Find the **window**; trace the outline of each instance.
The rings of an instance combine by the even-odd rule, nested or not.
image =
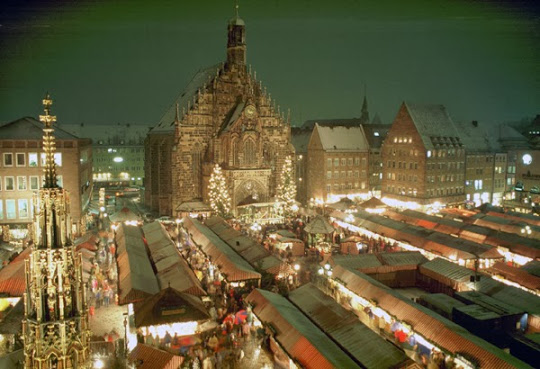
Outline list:
[[[16,217],[15,200],[11,199],[10,200],[6,200],[6,215],[7,219],[15,219]]]
[[[339,179],[339,171],[334,171],[334,179]]]
[[[28,218],[29,215],[28,210],[28,200],[26,199],[19,199],[18,202],[19,218]]]
[[[3,220],[4,218],[3,206],[3,202],[0,198],[0,220]]]
[[[19,191],[23,191],[27,190],[27,181],[26,176],[17,176],[17,183],[18,189]]]
[[[332,172],[331,171],[327,171],[327,179],[331,179],[332,177]]]
[[[26,165],[26,157],[25,153],[16,153],[16,166],[21,167]]]
[[[54,159],[56,166],[62,167],[62,153],[60,153],[56,152],[55,154],[54,152]]]
[[[354,160],[354,165],[358,166],[360,163],[360,159],[359,157],[355,157]]]
[[[332,166],[332,160],[333,159],[329,158],[327,160],[327,166],[330,167]]]
[[[339,166],[339,160],[340,159],[336,158],[334,160],[334,166],[337,166],[335,167]]]
[[[359,178],[359,171],[354,171],[354,178]]]
[[[347,161],[346,158],[342,158],[341,160],[341,164],[342,166],[346,166],[347,165],[346,162]]]
[[[353,164],[353,159],[352,158],[348,158],[348,166],[352,166]]]
[[[45,157],[46,159],[45,153],[41,153],[40,155],[41,161],[41,166],[45,166],[45,161],[46,161]]]
[[[33,190],[38,190],[39,188],[39,176],[30,176],[30,189]]]
[[[366,158],[362,158],[362,167],[365,168],[367,164],[367,160]]]
[[[63,187],[63,176],[61,175],[57,175],[57,186],[59,187]]]
[[[346,172],[345,171],[341,171],[341,178],[346,178]]]
[[[3,156],[3,160],[4,166],[10,167],[13,166],[13,154],[11,153],[4,153]]]
[[[347,174],[348,179],[349,178],[352,178],[353,172],[354,171],[349,170]]]
[[[14,177],[10,176],[6,176],[5,179],[5,190],[8,191],[14,191],[15,189],[15,182]]]
[[[38,165],[38,157],[37,153],[30,153],[28,154],[29,158],[28,162],[30,167],[37,167]]]
[[[326,187],[326,191],[327,193],[331,193],[331,188],[332,188],[330,184],[327,184]]]

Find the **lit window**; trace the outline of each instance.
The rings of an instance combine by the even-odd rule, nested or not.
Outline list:
[[[332,172],[331,171],[327,171],[327,179],[332,179]]]
[[[62,153],[54,153],[54,159],[56,166],[57,166],[61,167],[62,165]]]
[[[17,176],[17,180],[18,188],[19,191],[23,191],[27,190],[27,182],[26,176]]]
[[[16,205],[15,200],[11,199],[7,200],[6,201],[6,215],[7,219],[15,219],[16,217]]]
[[[339,166],[339,160],[340,159],[336,158],[334,160],[334,166]]]
[[[57,175],[57,186],[62,188],[63,186],[63,176],[61,175]]]
[[[16,153],[16,165],[19,167],[25,166],[26,164],[26,157],[25,153]]]
[[[374,136],[378,137],[379,136],[380,136],[379,132],[375,131],[374,134]]]
[[[3,160],[4,166],[8,166],[9,167],[13,166],[13,154],[11,153],[4,153],[3,156]]]
[[[15,190],[15,182],[14,177],[10,176],[6,176],[8,177],[5,177],[5,186],[4,186],[6,191],[11,191]]]
[[[432,154],[431,150],[428,150],[427,152],[427,156],[429,159],[432,155]]]
[[[28,154],[29,158],[29,166],[32,167],[37,167],[38,165],[38,157],[37,153],[30,153]]]
[[[39,188],[39,177],[37,176],[30,176],[30,189],[33,190],[38,190]]]
[[[329,158],[327,160],[327,166],[330,167],[332,166],[332,160],[333,159]]]
[[[26,199],[19,199],[18,202],[19,218],[28,218],[28,200]]]
[[[3,206],[3,202],[0,198],[0,220],[3,220],[4,218]]]

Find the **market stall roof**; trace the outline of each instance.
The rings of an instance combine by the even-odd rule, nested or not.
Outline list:
[[[149,345],[139,343],[129,354],[128,358],[130,362],[135,363],[138,369],[176,369],[180,367],[184,360],[182,356],[173,355],[170,352],[164,351]]]
[[[427,293],[421,297],[421,301],[422,300],[428,303],[439,310],[444,312],[449,316],[451,316],[453,308],[463,306],[466,304],[446,294],[442,293],[437,293],[431,294]]]
[[[540,315],[540,308],[539,297],[528,292],[520,288],[506,285],[486,275],[482,275],[481,280],[475,283],[475,287],[478,291],[517,308],[525,311],[530,314]],[[457,291],[466,291],[472,289],[468,284],[470,277],[474,275],[474,271],[441,258],[436,258],[419,266],[419,270],[422,274],[426,275],[452,288]]]
[[[127,226],[122,223],[116,232],[117,254],[119,289],[119,305],[126,304],[142,300],[159,292],[159,286],[146,251],[146,247],[143,240],[141,230],[137,227]]]
[[[176,209],[176,211],[183,212],[191,212],[196,213],[211,212],[212,210],[210,206],[206,204],[201,201],[188,201],[180,204]]]
[[[518,284],[534,291],[540,291],[540,277],[531,274],[522,268],[510,266],[503,262],[497,262],[491,267],[486,270],[490,274],[503,277],[503,278]]]
[[[247,296],[246,301],[253,305],[253,312],[263,323],[271,325],[276,333],[274,337],[287,352],[290,357],[297,361],[303,366],[323,369],[330,368],[360,368],[360,366],[343,351],[321,330],[290,302],[282,296],[265,290],[255,289]]]
[[[160,292],[145,300],[134,304],[135,320],[135,324],[136,328],[183,322],[200,321],[209,319],[210,317],[202,301],[198,297],[188,294],[182,293],[171,287],[167,287]]]
[[[214,264],[218,265],[221,271],[226,277],[229,282],[238,281],[242,281],[261,278],[260,273],[256,272],[249,264],[226,243],[220,238],[209,228],[197,220],[187,217],[183,217],[183,223],[194,242],[198,244],[207,256],[211,257]]]
[[[0,270],[0,294],[11,297],[22,297],[26,288],[26,284],[25,265],[24,261],[28,258],[33,248],[29,247],[25,249],[6,266]]]
[[[387,312],[397,320],[409,323],[414,331],[443,349],[452,353],[460,352],[476,359],[481,367],[498,368],[530,368],[526,364],[493,345],[472,334],[464,328],[454,323],[426,308],[416,303],[381,283],[358,271],[347,269],[339,265],[333,269],[333,275],[347,285],[347,288],[365,299],[372,301],[377,301],[377,306]]]
[[[379,199],[374,197],[371,197],[371,198],[359,204],[359,208],[360,207],[364,209],[371,209],[388,208],[388,205],[387,205]]]
[[[376,267],[383,265],[379,258],[374,254],[359,254],[357,255],[333,255],[329,258],[328,262],[333,268],[337,265],[341,265],[347,268],[359,270],[360,269]]]
[[[111,215],[110,216],[110,220],[113,222],[137,221],[141,221],[141,217],[137,214],[127,207],[125,207]]]
[[[314,218],[305,226],[304,231],[311,234],[328,234],[334,232],[334,228],[323,216],[319,215],[318,215]]]
[[[294,272],[290,265],[271,254],[264,246],[249,237],[243,235],[238,231],[232,228],[226,221],[219,217],[211,217],[205,223],[218,237],[227,243],[230,247],[244,258],[253,267],[275,275],[286,275]]]
[[[151,222],[142,227],[145,236],[152,261],[156,271],[156,275],[161,289],[164,289],[170,286],[180,292],[183,292],[199,296],[207,295],[200,282],[185,260],[179,253],[175,244],[162,224],[158,222]]]
[[[290,292],[288,296],[290,300],[320,328],[342,347],[358,362],[365,368],[392,368],[397,367],[406,362],[410,361],[403,351],[376,333],[361,322],[356,314],[347,310],[312,284],[308,283]]]

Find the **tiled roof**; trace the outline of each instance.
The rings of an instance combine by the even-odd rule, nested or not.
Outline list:
[[[394,291],[362,273],[344,268],[338,265],[333,270],[335,278],[339,278],[351,291],[368,300],[376,301],[378,306],[400,321],[410,323],[414,331],[448,352],[466,354],[478,360],[480,367],[493,368],[529,368],[529,366],[500,349],[472,334],[462,327],[450,321]]]
[[[363,124],[362,127],[365,133],[366,138],[369,144],[370,149],[377,149],[381,148],[382,144],[390,129],[392,125],[378,124]]]
[[[495,135],[493,135],[493,127],[489,127],[485,124],[476,121],[474,122],[460,122],[455,123],[461,134],[461,140],[465,147],[468,153],[477,152],[500,152],[501,148]]]
[[[186,216],[183,220],[184,226],[190,234],[193,239],[204,252],[208,256],[212,257],[212,262],[218,266],[229,282],[237,281],[241,281],[253,279],[260,279],[261,275],[253,269],[253,267],[238,254],[209,228],[205,225],[196,220]]]
[[[192,104],[192,100],[198,89],[203,87],[205,83],[209,83],[213,77],[215,77],[222,65],[221,63],[199,70],[188,84],[185,89],[175,100],[162,117],[156,126],[152,128],[151,133],[168,132],[174,131],[174,122],[176,114],[177,104],[180,114],[182,114],[182,110],[188,111],[188,104]]]
[[[461,136],[445,108],[443,105],[435,104],[421,104],[406,102],[404,104],[417,129],[426,149],[431,149],[436,148],[435,146],[439,139],[445,139],[440,143],[443,145],[459,146]]]
[[[119,304],[125,304],[135,302],[153,295],[160,291],[156,277],[146,251],[146,247],[143,240],[141,230],[137,227],[122,225],[117,230],[116,234],[118,270],[119,292]]]
[[[501,276],[506,279],[517,283],[525,287],[534,291],[540,291],[540,277],[530,274],[526,269],[522,268],[518,268],[511,266],[507,265],[502,262],[496,262],[492,267],[487,270],[490,274]]]
[[[6,295],[12,297],[22,297],[26,287],[25,268],[24,260],[28,258],[33,248],[29,247],[24,250],[4,268],[0,272],[0,294]]]
[[[156,271],[159,284],[162,290],[170,286],[178,291],[198,296],[202,296],[206,294],[199,281],[192,270],[184,259],[179,253],[174,242],[160,222],[152,222],[142,227],[147,243],[149,252]]]
[[[291,357],[299,362],[303,367],[323,369],[338,368],[356,368],[360,367],[344,352],[322,331],[314,324],[299,310],[290,302],[281,295],[255,288],[245,299],[254,306],[253,312],[261,321],[274,327],[276,333],[275,338]]]
[[[145,344],[139,343],[129,355],[129,361],[136,364],[137,369],[177,369],[182,363],[184,359],[180,356],[174,355],[170,353]]]
[[[289,293],[289,299],[321,329],[339,344],[358,362],[365,368],[393,368],[408,360],[407,356],[395,346],[359,321],[357,316],[340,305],[313,285],[309,283]]]
[[[369,146],[363,131],[361,127],[348,127],[340,126],[328,127],[316,125],[315,129],[318,131],[322,146],[325,151],[365,151],[369,150]]]
[[[179,292],[173,288],[169,287],[164,289],[160,292],[143,301],[134,304],[135,318],[135,327],[142,327],[155,326],[180,322],[203,321],[211,318],[200,298],[192,295]]]
[[[0,138],[3,139],[38,140],[43,140],[43,124],[39,121],[32,117],[24,117],[17,120],[4,124],[0,126]],[[74,136],[56,125],[53,125],[55,138],[59,140],[75,140],[79,137]]]

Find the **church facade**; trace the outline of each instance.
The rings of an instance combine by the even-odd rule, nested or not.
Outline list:
[[[244,21],[237,15],[228,22],[227,61],[199,71],[156,126],[149,132],[145,144],[145,202],[155,211],[162,215],[176,215],[181,204],[200,201],[208,204],[208,183],[215,163],[220,165],[226,178],[233,207],[250,202],[268,202],[276,193],[285,159],[289,155],[294,155],[294,149],[291,144],[289,117],[285,117],[256,76],[246,64],[246,31]]]

